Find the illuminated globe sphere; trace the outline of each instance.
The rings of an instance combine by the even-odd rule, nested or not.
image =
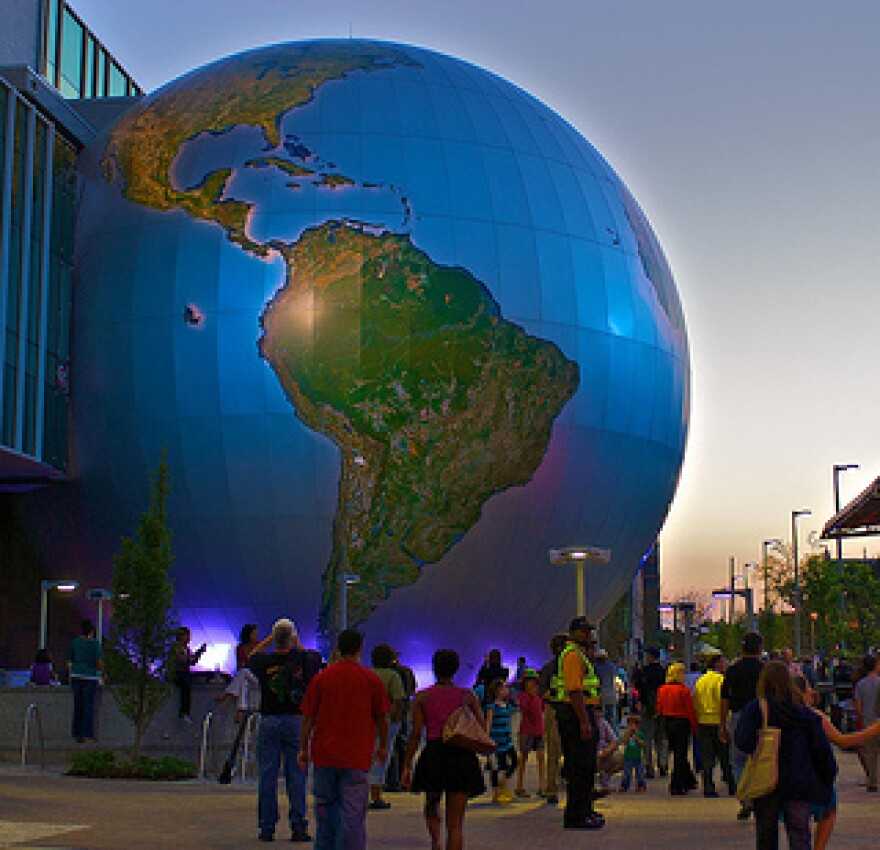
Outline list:
[[[387,640],[418,666],[437,647],[454,646],[472,663],[492,644],[540,660],[547,638],[575,613],[575,568],[548,564],[548,549],[584,545],[611,549],[612,563],[588,570],[588,614],[600,619],[624,591],[659,532],[677,485],[689,417],[689,358],[683,311],[667,263],[643,213],[618,176],[579,133],[534,97],[481,68],[429,51],[391,43],[348,40],[291,43],[250,51],[195,70],[140,101],[87,150],[80,161],[84,184],[77,229],[73,396],[75,469],[88,551],[104,566],[147,505],[150,478],[165,450],[173,485],[167,516],[174,535],[176,606],[197,640],[228,647],[245,621],[267,627],[280,614],[295,618],[307,643],[335,632],[345,620],[366,630],[368,644]]]

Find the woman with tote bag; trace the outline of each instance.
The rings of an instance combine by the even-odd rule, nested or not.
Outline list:
[[[768,726],[781,730],[778,754],[778,776],[775,788],[767,794],[754,800],[757,850],[777,850],[779,845],[778,828],[779,816],[783,818],[791,850],[807,850],[811,847],[810,824],[810,806],[827,804],[837,767],[829,742],[822,728],[821,718],[797,701],[788,667],[783,662],[771,661],[764,665],[757,687],[757,699],[748,704],[743,712],[735,734],[735,745],[751,756],[758,747],[759,733],[764,725],[761,701],[766,701]]]

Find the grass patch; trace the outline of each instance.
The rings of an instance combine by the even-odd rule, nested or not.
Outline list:
[[[195,764],[187,760],[171,756],[164,756],[158,759],[142,756],[136,760],[118,760],[114,752],[109,750],[96,750],[88,752],[76,753],[71,758],[71,766],[67,775],[97,778],[111,778],[153,780],[182,780],[195,778],[197,773]]]

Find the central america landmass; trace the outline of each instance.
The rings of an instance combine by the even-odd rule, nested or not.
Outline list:
[[[306,231],[285,253],[287,280],[261,316],[260,352],[274,371],[302,422],[328,437],[341,449],[342,463],[331,561],[324,573],[319,627],[326,632],[334,629],[340,575],[355,573],[361,580],[349,590],[349,623],[362,623],[393,588],[416,581],[424,565],[437,562],[478,520],[485,502],[496,493],[530,481],[548,448],[553,422],[579,385],[579,369],[553,343],[537,339],[504,318],[486,286],[464,269],[439,265],[402,235],[373,233],[353,223],[329,222]]]

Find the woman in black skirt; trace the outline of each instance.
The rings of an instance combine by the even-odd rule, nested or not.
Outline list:
[[[406,752],[402,782],[402,786],[426,793],[424,812],[433,850],[441,848],[440,800],[445,795],[446,806],[446,850],[461,850],[463,846],[463,823],[468,798],[482,794],[486,790],[476,753],[443,742],[443,727],[451,713],[460,706],[467,705],[482,724],[483,718],[476,695],[472,691],[453,685],[453,678],[459,667],[459,656],[454,650],[443,649],[435,652],[432,661],[436,684],[426,690],[418,692],[413,703],[413,725]],[[410,769],[425,730],[426,744],[418,760],[414,774]]]

